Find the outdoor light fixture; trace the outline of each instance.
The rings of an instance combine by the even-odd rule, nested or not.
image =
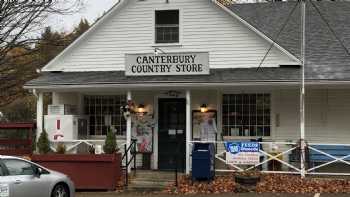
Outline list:
[[[145,106],[143,104],[139,104],[137,108],[137,113],[145,114],[146,113]]]
[[[208,108],[206,104],[202,104],[200,107],[200,111],[203,113],[204,113],[208,112]]]
[[[154,53],[157,57],[159,54],[160,53],[165,54],[165,53],[162,49],[158,48],[156,48],[154,49]]]

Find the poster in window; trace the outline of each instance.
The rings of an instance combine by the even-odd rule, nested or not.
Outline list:
[[[215,110],[210,110],[206,112],[201,112],[198,110],[194,110],[192,113],[192,136],[194,140],[207,141],[214,141],[216,140],[217,128],[216,120],[217,118],[217,114]]]
[[[132,129],[132,137],[137,140],[137,152],[140,153],[152,153],[153,151],[153,133],[154,123],[153,116],[151,115],[144,115],[140,116],[136,116],[131,118],[134,119],[133,124],[134,122]]]

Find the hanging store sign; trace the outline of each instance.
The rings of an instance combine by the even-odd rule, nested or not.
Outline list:
[[[127,54],[126,57],[125,68],[125,72],[126,76],[144,76],[167,75],[210,75],[209,60],[209,52],[198,52],[196,53],[170,53],[155,55],[157,54]]]
[[[226,163],[228,164],[241,165],[255,165],[260,163],[260,157],[259,150],[260,146],[258,142],[225,142],[226,154]]]

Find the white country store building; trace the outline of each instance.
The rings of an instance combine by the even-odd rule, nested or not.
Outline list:
[[[52,141],[57,129],[64,134],[63,140],[102,140],[110,127],[116,132],[121,143],[130,143],[132,137],[140,137],[150,154],[138,154],[138,164],[160,170],[171,168],[174,153],[179,143],[187,173],[190,169],[190,141],[200,137],[201,126],[196,118],[201,114],[197,111],[206,106],[218,134],[218,140],[247,140],[262,137],[264,141],[297,141],[300,137],[299,111],[300,73],[300,14],[299,9],[291,15],[283,31],[279,32],[296,2],[283,2],[224,6],[214,0],[121,0],[111,10],[88,31],[47,65],[43,69],[40,77],[27,83],[24,87],[31,90],[38,96],[37,121],[39,133],[46,127]],[[306,142],[347,143],[350,138],[350,58],[311,5],[307,5],[306,56]],[[350,4],[345,2],[315,2],[346,47],[350,48],[350,28],[348,24],[350,20]],[[76,106],[76,112],[66,115],[43,114],[43,93],[52,93],[52,105]],[[133,102],[136,107],[142,107],[143,112],[125,119],[119,109],[129,101]],[[71,115],[86,119],[87,126],[80,129],[79,134],[66,133],[75,129],[66,129],[77,124],[74,119],[70,122],[64,118]],[[138,130],[135,119],[147,117],[149,125]],[[57,128],[57,119],[60,119],[60,123],[65,129]],[[142,138],[143,133],[149,137]]]

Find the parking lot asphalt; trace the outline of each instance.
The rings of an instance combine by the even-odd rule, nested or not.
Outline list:
[[[163,194],[145,193],[141,193],[127,192],[123,193],[113,192],[77,192],[75,197],[169,197],[180,196],[184,196],[189,197],[187,196],[200,197],[206,197],[210,196],[219,197],[349,197],[350,195],[350,194],[303,194],[305,195],[299,194],[273,194],[265,193],[267,194],[247,193],[242,193],[222,194],[200,195],[171,195]]]

